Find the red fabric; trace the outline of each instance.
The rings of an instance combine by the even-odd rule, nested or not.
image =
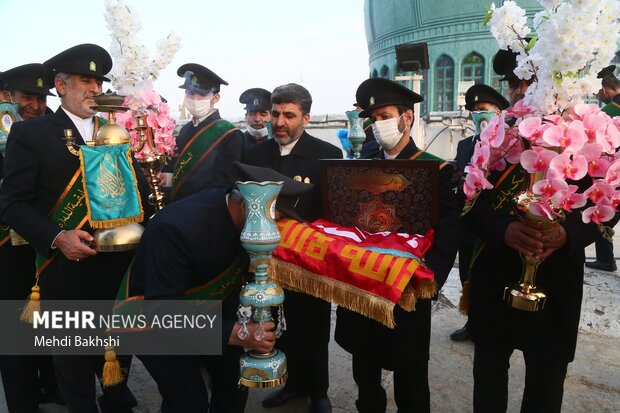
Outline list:
[[[431,246],[433,241],[433,231],[429,230],[425,235],[394,233],[369,233],[354,227],[342,227],[328,221],[320,219],[309,224],[287,219],[277,222],[282,238],[279,246],[274,252],[274,256],[285,261],[298,266],[312,273],[368,291],[396,303],[399,299],[406,285],[411,281],[414,288],[418,287],[423,280],[433,281],[435,275],[425,266],[420,264],[421,259]],[[399,251],[415,256],[419,259],[399,256]],[[371,250],[376,248],[398,250],[390,252]]]

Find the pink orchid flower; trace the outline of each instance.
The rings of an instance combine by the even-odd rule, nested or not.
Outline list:
[[[523,98],[514,104],[513,107],[505,111],[506,118],[511,118],[515,117],[519,118],[523,118],[536,112],[533,107],[525,105]]]
[[[573,153],[581,149],[586,142],[588,142],[588,137],[582,122],[578,120],[574,120],[566,128],[565,124],[549,126],[543,133],[543,141],[548,145],[554,147],[559,147],[563,152]]]
[[[505,127],[504,114],[493,118],[489,123],[486,128],[482,131],[480,136],[482,140],[489,142],[490,146],[495,148],[499,147],[503,143],[505,136]]]
[[[546,149],[538,147],[534,147],[534,148],[523,151],[520,158],[520,162],[524,169],[529,173],[536,173],[545,172],[549,167],[552,160],[559,155],[556,152]]]
[[[602,151],[602,147],[598,144],[590,143],[586,143],[582,149],[576,153],[585,157],[588,165],[588,175],[592,177],[600,178],[604,177],[608,169],[610,164],[608,160],[604,158],[601,158]]]
[[[555,218],[556,215],[548,201],[540,201],[538,202],[534,202],[529,205],[529,210],[532,214],[545,217],[551,220]]]
[[[560,179],[544,179],[535,183],[532,188],[532,192],[540,196],[544,199],[551,199],[557,192],[562,191],[568,191],[568,184],[564,180]]]
[[[524,150],[523,149],[523,144],[522,140],[516,137],[512,137],[508,143],[508,148],[505,154],[505,158],[507,162],[511,164],[515,164],[519,162],[522,154]]]
[[[549,166],[549,170],[552,170],[560,177],[573,180],[578,180],[582,178],[587,174],[588,168],[588,163],[585,157],[581,155],[574,156],[572,160],[570,155],[566,153],[562,153],[552,159]]]
[[[576,193],[578,186],[574,185],[568,185],[567,189],[556,192],[550,199],[551,203],[557,207],[569,212],[576,208],[581,208],[586,204],[587,200],[586,196],[580,193]]]
[[[607,170],[605,176],[605,182],[611,185],[616,186],[620,185],[620,159],[618,159],[613,161]]]
[[[468,201],[474,198],[475,194],[482,190],[487,189],[493,188],[493,185],[487,180],[483,171],[472,166],[468,165],[465,169],[466,175],[463,190],[466,196]]]
[[[615,215],[615,209],[611,206],[611,202],[609,198],[603,197],[593,206],[585,209],[582,214],[582,219],[584,223],[595,222],[593,223],[599,224],[611,220]]]
[[[156,108],[162,101],[160,96],[157,92],[153,91],[146,91],[141,94],[141,97],[146,107],[151,107]]]
[[[593,184],[589,188],[584,191],[584,195],[589,198],[592,202],[597,203],[602,199],[605,198],[609,199],[614,196],[615,192],[615,186],[609,184],[604,180],[595,180]]]
[[[573,118],[583,119],[587,116],[592,114],[596,114],[600,112],[600,108],[595,104],[576,104],[569,112]]]
[[[486,144],[481,143],[483,142],[476,142],[474,148],[474,152],[470,161],[470,163],[480,169],[486,169],[489,161],[490,155],[490,147]]]

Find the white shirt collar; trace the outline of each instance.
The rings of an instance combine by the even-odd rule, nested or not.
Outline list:
[[[396,159],[396,158],[400,153],[400,152],[396,154],[392,155],[386,154],[388,153],[384,151],[384,158],[387,160],[392,160]]]
[[[280,150],[280,154],[281,156],[285,156],[290,154],[297,143],[301,138],[301,137],[296,140],[286,145],[279,145]]]
[[[85,142],[93,140],[94,128],[94,116],[89,117],[85,119],[80,118],[61,106],[62,110],[64,111],[74,124]]]

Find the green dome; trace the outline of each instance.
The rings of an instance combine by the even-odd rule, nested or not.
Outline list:
[[[366,35],[369,53],[369,76],[393,79],[397,73],[395,47],[400,44],[426,42],[428,46],[430,69],[422,73],[426,79],[422,82],[422,93],[426,98],[421,112],[443,110],[457,110],[457,90],[459,82],[466,81],[489,84],[501,90],[501,86],[493,72],[492,65],[493,58],[498,49],[497,43],[488,30],[482,23],[491,0],[389,0],[365,0],[364,9]],[[541,7],[537,0],[516,0],[519,6],[526,9],[530,19]],[[495,0],[496,5],[500,6],[504,2]]]

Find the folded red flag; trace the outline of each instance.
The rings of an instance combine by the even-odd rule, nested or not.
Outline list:
[[[279,246],[274,252],[273,278],[286,288],[315,296],[363,314],[393,328],[393,307],[395,302],[408,311],[414,310],[416,297],[429,298],[436,292],[433,273],[423,264],[423,257],[433,243],[433,229],[422,235],[390,232],[370,233],[355,227],[345,227],[320,219],[310,224],[287,219],[277,222],[282,238]]]

